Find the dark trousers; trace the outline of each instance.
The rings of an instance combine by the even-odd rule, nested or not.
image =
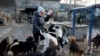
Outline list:
[[[33,51],[36,52],[37,48],[37,47],[39,40],[40,33],[33,33],[34,40],[35,42],[35,46],[33,47]]]
[[[42,36],[39,32],[37,33],[33,33],[33,34],[35,45],[33,48],[33,51],[36,52],[38,43],[40,38],[40,40],[44,40],[45,39],[43,35]]]

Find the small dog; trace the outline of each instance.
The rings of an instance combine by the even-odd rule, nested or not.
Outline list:
[[[70,47],[68,48],[70,48],[69,52],[69,56],[83,56],[85,50],[79,47],[79,46],[76,42],[76,38],[73,36],[71,36],[70,39]]]
[[[85,53],[88,53],[90,48],[88,45],[88,39],[87,35],[84,35],[83,39],[82,40],[83,44],[84,42]]]

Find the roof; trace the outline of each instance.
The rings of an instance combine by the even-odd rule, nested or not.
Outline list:
[[[85,7],[81,7],[73,8],[73,10],[77,10],[84,9],[95,8],[100,8],[100,4],[95,4],[97,5],[93,5]]]

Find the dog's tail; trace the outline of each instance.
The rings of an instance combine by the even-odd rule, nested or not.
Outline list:
[[[85,50],[81,48],[79,52],[79,54],[80,56],[84,56],[84,54]]]
[[[84,44],[85,53],[89,53],[88,52],[90,48],[88,45],[88,36],[86,35],[85,34],[82,40]]]

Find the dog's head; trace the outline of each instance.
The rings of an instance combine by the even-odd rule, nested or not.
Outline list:
[[[50,32],[55,32],[55,30],[53,28],[55,25],[51,23],[50,24],[50,25],[48,29]]]
[[[75,44],[76,42],[76,38],[73,36],[70,37],[70,42],[71,44]]]
[[[96,33],[98,34],[91,40],[91,42],[95,42],[99,40],[100,38],[100,34]]]
[[[9,45],[13,42],[12,41],[13,37],[8,36],[2,40],[1,43],[5,43]]]

